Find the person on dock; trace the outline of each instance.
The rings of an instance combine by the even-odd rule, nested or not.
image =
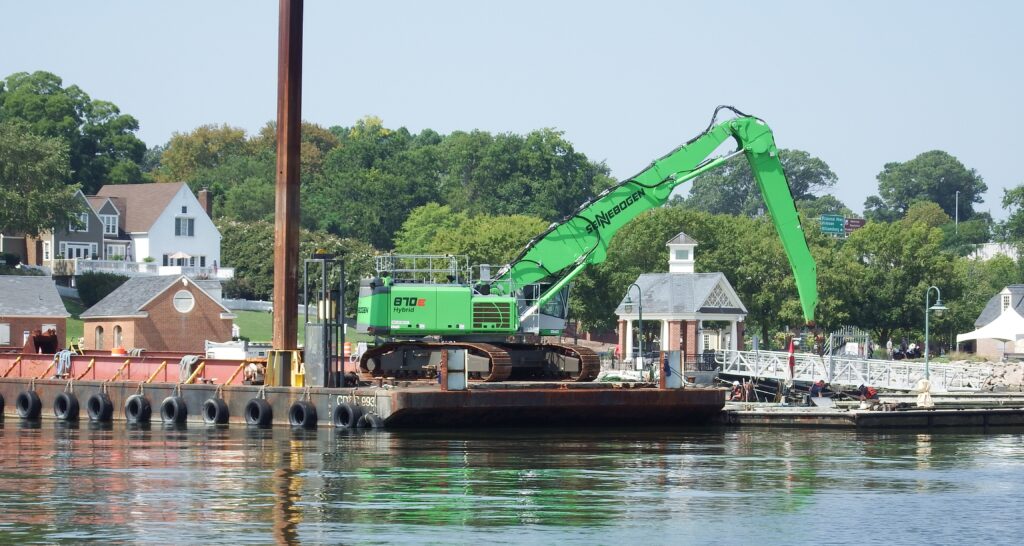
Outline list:
[[[732,389],[731,393],[730,400],[735,401],[743,401],[743,390],[739,382],[740,381],[733,381],[732,385]]]
[[[743,398],[745,402],[756,401],[756,396],[754,392],[754,386],[753,381],[744,381],[743,388]]]
[[[873,400],[877,400],[879,398],[877,389],[862,384],[858,388],[858,394],[861,401]]]
[[[819,380],[811,385],[809,392],[810,397],[817,398],[823,396],[825,387],[825,382],[823,379],[819,379]]]

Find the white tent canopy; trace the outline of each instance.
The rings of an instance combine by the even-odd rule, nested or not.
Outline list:
[[[985,339],[992,339],[1005,342],[1010,341],[1015,341],[1024,336],[1024,316],[1019,315],[1013,308],[1009,308],[998,316],[995,320],[976,330],[968,333],[957,335],[957,343],[974,340]]]

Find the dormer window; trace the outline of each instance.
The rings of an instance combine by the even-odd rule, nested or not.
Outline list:
[[[102,221],[104,226],[104,235],[111,235],[116,236],[118,233],[118,215],[99,215]]]
[[[1003,294],[1001,297],[1001,311],[1006,311],[1010,307],[1011,303],[1011,294]]]
[[[187,206],[182,206],[181,208],[181,212],[182,214],[186,214],[188,213]]]

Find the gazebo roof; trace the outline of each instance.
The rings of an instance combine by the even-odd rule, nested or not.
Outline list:
[[[684,233],[685,232],[681,232],[666,243],[666,246],[676,244],[698,245],[699,243],[691,237]]]
[[[747,310],[723,273],[651,273],[641,274],[636,281],[642,293],[643,313],[654,315],[683,315],[700,313],[715,314],[747,314]],[[625,296],[614,312],[620,316],[633,314],[632,309],[628,314],[625,309]]]

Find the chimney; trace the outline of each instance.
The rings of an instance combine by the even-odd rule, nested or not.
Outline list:
[[[204,188],[197,193],[197,198],[201,206],[208,216],[212,219],[212,203],[210,193],[208,189]]]

